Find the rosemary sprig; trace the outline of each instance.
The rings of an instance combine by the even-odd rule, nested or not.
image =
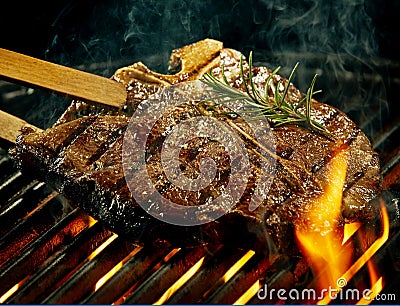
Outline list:
[[[272,78],[279,71],[280,67],[276,68],[268,77],[263,92],[257,89],[253,79],[252,67],[252,53],[249,54],[249,69],[248,76],[245,75],[243,61],[242,57],[240,60],[240,76],[244,87],[244,91],[232,87],[226,77],[224,69],[222,66],[222,80],[218,79],[211,71],[205,74],[202,80],[205,84],[209,86],[215,95],[212,97],[201,102],[214,102],[218,100],[222,103],[239,100],[244,101],[249,113],[253,113],[253,118],[259,118],[262,116],[266,118],[275,126],[280,126],[286,124],[295,124],[300,125],[319,133],[331,139],[334,139],[326,127],[311,118],[311,107],[313,95],[321,91],[314,91],[317,74],[313,78],[311,84],[302,100],[295,104],[291,100],[288,94],[289,87],[293,79],[298,63],[294,67],[291,72],[283,91],[280,91],[281,81],[274,85]],[[215,103],[208,108],[214,108],[219,104]],[[273,91],[273,97],[270,97],[269,90]],[[304,107],[305,111],[299,111]]]

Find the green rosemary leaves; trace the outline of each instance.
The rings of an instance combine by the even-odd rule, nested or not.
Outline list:
[[[249,71],[247,76],[245,75],[242,57],[240,61],[240,76],[244,87],[244,91],[235,88],[231,86],[226,77],[224,70],[222,66],[222,80],[216,78],[212,72],[206,73],[202,81],[209,86],[215,95],[206,101],[211,102],[218,100],[221,103],[240,100],[244,101],[246,106],[255,118],[262,116],[266,117],[275,127],[286,124],[293,124],[300,125],[326,136],[331,139],[332,137],[326,127],[311,118],[311,107],[313,95],[321,91],[314,91],[314,86],[316,81],[317,75],[315,75],[307,92],[303,99],[296,103],[291,101],[288,91],[298,65],[298,62],[291,72],[289,77],[283,90],[279,90],[283,84],[280,80],[277,84],[273,84],[273,76],[279,71],[280,67],[276,68],[267,78],[265,87],[263,91],[257,89],[253,79],[252,53],[249,54]],[[271,89],[273,93],[273,98],[267,93]]]

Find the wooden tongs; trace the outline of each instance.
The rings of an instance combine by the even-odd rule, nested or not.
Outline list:
[[[39,87],[51,90],[70,97],[84,100],[84,101],[97,103],[114,107],[121,107],[125,102],[127,97],[127,93],[123,84],[110,79],[93,74],[49,62],[11,51],[0,48],[0,77],[16,83],[21,83],[29,87]]]
[[[22,84],[28,87],[38,87],[50,90],[69,97],[86,101],[119,108],[123,106],[127,97],[127,93],[124,85],[113,80],[93,74],[49,62],[0,48],[0,77],[9,81]],[[23,127],[34,127],[23,120],[0,110],[0,122],[1,138],[14,142]]]

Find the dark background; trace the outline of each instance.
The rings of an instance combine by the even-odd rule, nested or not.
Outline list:
[[[259,0],[196,1],[172,0],[163,1],[103,0],[59,0],[55,1],[3,1],[0,5],[0,47],[8,49],[109,77],[118,67],[141,61],[156,71],[165,73],[171,50],[207,37],[223,41],[225,46],[237,49],[247,55],[250,50],[255,50],[255,61],[271,68],[282,65],[281,73],[286,77],[297,60],[301,64],[294,82],[304,92],[315,73],[321,74],[316,86],[323,91],[319,99],[342,109],[370,135],[388,118],[388,114],[398,111],[398,90],[400,86],[400,55],[398,23],[400,19],[400,0],[340,0],[336,1],[298,0],[267,1]],[[0,108],[20,116],[42,127],[50,126],[70,102],[43,91],[36,91],[28,102],[17,103],[13,100],[0,99]],[[369,120],[374,116],[379,116],[378,120]]]
[[[2,2],[0,12],[0,41],[1,47],[43,58],[49,58],[55,54],[46,54],[50,48],[53,53],[67,52],[71,53],[74,49],[83,53],[80,49],[92,39],[102,38],[107,39],[113,36],[115,46],[120,49],[120,54],[114,53],[115,50],[104,50],[104,56],[108,53],[108,57],[128,56],[130,50],[134,50],[133,44],[145,44],[141,41],[124,41],[123,38],[129,21],[127,16],[132,7],[137,6],[139,11],[136,17],[141,16],[142,20],[137,19],[133,22],[141,23],[143,29],[153,33],[154,27],[159,26],[155,20],[164,18],[165,11],[169,10],[171,14],[184,15],[189,10],[193,10],[192,17],[188,13],[192,25],[192,41],[207,37],[223,40],[225,44],[233,48],[254,47],[267,50],[272,49],[260,36],[258,40],[256,34],[268,29],[270,23],[274,23],[274,12],[273,5],[267,4],[279,1],[216,1],[212,2],[200,1],[205,5],[196,5],[194,1],[158,1],[156,6],[152,1],[80,0],[34,1],[6,1]],[[400,60],[400,33],[398,25],[400,14],[400,1],[396,0],[370,1],[360,1],[371,18],[376,30],[376,37],[379,47],[379,56],[390,59]],[[177,47],[188,42],[177,34],[171,34],[165,38],[170,42],[163,42],[168,47]],[[289,1],[289,8],[301,6],[308,7],[313,1],[300,1]],[[82,62],[86,57],[67,58],[73,55],[65,55],[66,59],[74,64]],[[164,51],[155,46],[152,50],[145,50],[149,53],[156,51]],[[213,28],[210,24],[218,20],[218,29]],[[166,34],[167,29],[155,29]],[[53,44],[58,44],[57,48],[51,49]],[[259,16],[254,17],[255,10]],[[54,42],[54,38],[61,41]]]

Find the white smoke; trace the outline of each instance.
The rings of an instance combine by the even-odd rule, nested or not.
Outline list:
[[[286,77],[296,62],[301,62],[294,82],[302,91],[306,90],[314,74],[321,74],[316,86],[324,91],[318,99],[338,107],[347,113],[368,132],[377,127],[370,126],[371,113],[380,115],[386,111],[385,90],[382,79],[376,70],[379,48],[376,37],[374,21],[368,13],[367,8],[373,6],[375,0],[339,0],[335,1],[313,0],[227,0],[223,1],[157,0],[109,0],[92,7],[81,8],[78,4],[65,10],[66,16],[60,16],[54,26],[55,34],[48,51],[49,58],[70,66],[81,64],[85,67],[95,62],[99,63],[96,73],[111,76],[116,62],[122,66],[139,60],[158,72],[166,73],[171,50],[208,37],[223,41],[226,46],[242,51],[246,56],[251,49],[255,51],[254,60],[263,65],[282,66],[281,73]],[[82,16],[80,20],[69,20],[67,16],[78,12]]]

